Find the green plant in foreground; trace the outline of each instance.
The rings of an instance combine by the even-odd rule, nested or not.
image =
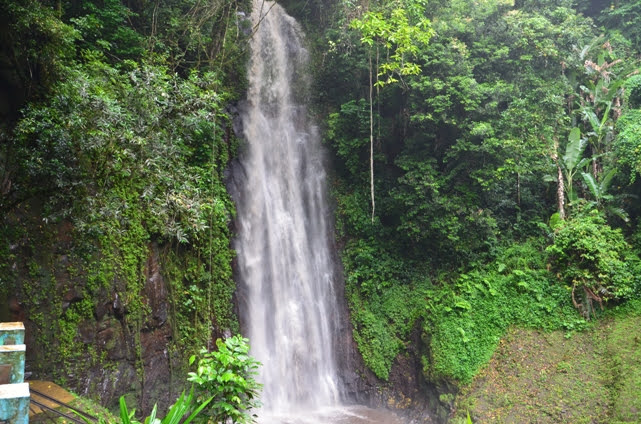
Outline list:
[[[200,351],[197,366],[197,371],[188,373],[188,381],[193,383],[202,397],[211,397],[213,400],[205,412],[216,422],[227,422],[230,418],[233,423],[253,423],[255,416],[247,412],[260,406],[258,398],[262,385],[256,382],[254,378],[258,373],[259,362],[249,355],[249,348],[248,339],[238,335],[223,340],[218,338],[216,341],[217,351],[210,352],[204,348]],[[197,356],[193,355],[189,361],[191,366],[196,360]]]
[[[199,405],[196,409],[192,411],[195,399],[193,387],[187,396],[184,391],[170,408],[164,418],[157,418],[157,405],[155,405],[150,415],[142,421],[135,420],[135,410],[128,410],[124,396],[120,397],[120,417],[122,424],[189,424],[212,400],[212,398],[207,399]],[[83,415],[77,414],[88,424],[93,424],[93,422]],[[107,420],[101,417],[98,422],[100,424],[108,424]],[[183,417],[192,410],[190,415],[183,420]]]
[[[186,397],[184,391],[172,407],[169,410],[164,418],[160,419],[156,417],[157,411],[157,405],[154,406],[150,416],[144,419],[143,424],[176,424],[181,423],[181,419],[190,411],[194,402],[194,393],[192,388]],[[132,418],[136,410],[128,411],[124,397],[120,397],[120,416],[123,424],[140,424],[140,422]],[[211,397],[200,404],[181,424],[188,424],[212,401]]]

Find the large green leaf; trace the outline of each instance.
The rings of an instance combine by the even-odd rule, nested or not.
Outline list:
[[[583,172],[581,174],[585,183],[596,200],[599,200],[601,196],[601,191],[599,186],[593,175],[589,173]]]
[[[616,174],[618,169],[614,168],[610,170],[603,176],[599,185],[600,187],[600,191],[602,194],[607,193],[608,190],[611,182],[613,178]]]
[[[586,146],[587,140],[581,138],[580,128],[574,127],[571,131],[568,137],[568,143],[566,147],[566,151],[563,157],[563,162],[566,168],[571,171],[576,167],[582,156]]]

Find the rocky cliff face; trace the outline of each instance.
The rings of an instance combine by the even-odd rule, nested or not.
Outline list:
[[[341,326],[339,330],[339,339],[335,344],[339,349],[337,353],[341,368],[340,372],[347,399],[356,403],[368,405],[377,408],[389,408],[407,419],[408,424],[422,424],[446,422],[448,413],[445,407],[439,401],[439,387],[425,380],[422,369],[421,356],[425,345],[422,340],[420,323],[416,324],[411,337],[412,343],[408,346],[406,351],[397,357],[391,369],[388,381],[382,381],[369,369],[365,365],[352,334],[352,329],[347,302],[340,282],[336,291],[339,298],[341,318]]]
[[[55,380],[77,393],[99,400],[105,406],[116,408],[120,395],[125,395],[129,405],[138,405],[138,410],[149,411],[155,403],[169,406],[184,386],[186,353],[177,351],[174,341],[176,330],[171,300],[171,288],[166,279],[161,246],[151,241],[146,247],[146,258],[142,267],[140,299],[124,299],[125,283],[119,280],[111,281],[109,286],[92,287],[87,268],[89,262],[80,252],[82,246],[74,238],[74,228],[68,221],[45,225],[40,221],[37,205],[33,205],[8,219],[16,230],[6,241],[3,284],[0,293],[1,319],[23,321],[26,327],[27,369],[33,379]],[[358,403],[397,410],[414,423],[430,423],[439,421],[434,413],[439,411],[437,388],[424,380],[420,358],[422,346],[420,326],[413,333],[413,342],[404,353],[397,358],[387,382],[380,381],[364,364],[353,338],[347,305],[340,286],[337,291],[341,313],[339,337],[336,343],[345,393],[348,399]],[[213,328],[212,339],[223,334],[223,329]],[[133,307],[143,312],[136,317]]]
[[[7,218],[14,230],[5,241],[2,287],[0,291],[0,319],[8,321],[24,321],[26,329],[27,359],[26,368],[32,379],[56,380],[76,392],[96,399],[108,406],[116,406],[120,395],[127,395],[131,404],[138,403],[144,411],[151,409],[156,402],[164,406],[174,399],[184,383],[184,375],[172,382],[172,370],[180,369],[182,358],[172,358],[171,350],[172,328],[169,317],[168,287],[163,277],[158,245],[150,243],[147,248],[147,260],[143,267],[143,284],[139,304],[144,312],[142,320],[134,321],[129,306],[122,297],[123,282],[116,281],[109,287],[91,288],[87,277],[86,262],[80,258],[78,242],[74,241],[72,225],[66,220],[57,224],[43,224],[38,218],[38,206],[34,204],[17,214]]]

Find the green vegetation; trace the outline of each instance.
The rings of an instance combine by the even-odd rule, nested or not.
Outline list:
[[[282,3],[304,21],[313,54],[316,95],[313,99],[331,160],[331,191],[335,201],[336,227],[355,339],[366,364],[381,380],[388,380],[395,360],[420,338],[424,377],[442,387],[463,386],[463,397],[441,396],[461,420],[520,422],[527,422],[542,409],[552,422],[638,422],[639,381],[634,334],[641,284],[640,188],[641,150],[640,1],[535,0],[372,0],[287,0]],[[74,387],[89,369],[116,369],[123,360],[135,365],[133,393],[145,382],[144,337],[163,339],[173,374],[185,373],[188,357],[227,330],[237,334],[230,240],[234,206],[225,186],[225,171],[238,150],[232,127],[234,104],[243,93],[248,1],[6,0],[0,4],[0,90],[0,301],[12,304],[10,318],[27,316],[40,351],[33,358],[33,370]],[[244,411],[253,404],[258,387],[240,377],[255,370],[241,338],[229,338],[216,353],[202,353],[199,370],[190,377],[215,398],[207,409],[211,416],[250,420]],[[540,341],[560,348],[530,370],[523,366]],[[235,382],[231,392],[219,393],[215,382],[222,378]],[[208,374],[232,357],[239,368]],[[530,380],[519,393],[518,375]],[[506,358],[521,347],[512,364]],[[542,405],[531,403],[540,393]]]
[[[140,421],[135,418],[135,409],[131,410],[128,409],[124,396],[119,399],[119,414],[120,421],[110,418],[101,415],[98,419],[98,424],[105,424],[119,422],[123,424],[187,424],[193,421],[209,403],[211,399],[206,400],[198,405],[195,404],[195,397],[192,389],[187,396],[184,391],[169,408],[163,419],[158,417],[158,412],[157,405],[154,406],[149,416]],[[77,415],[88,424],[96,422],[76,412]]]
[[[233,308],[232,254],[229,225],[235,210],[224,184],[224,170],[237,149],[226,107],[241,95],[244,85],[244,24],[235,13],[248,2],[169,1],[160,6],[145,2],[133,4],[117,1],[9,1],[2,2],[2,52],[0,58],[3,74],[0,134],[0,231],[3,241],[0,257],[0,301],[12,301],[33,325],[39,353],[30,358],[33,370],[74,388],[90,369],[116,368],[123,356],[134,363],[139,379],[144,382],[143,334],[171,323],[169,349],[173,372],[185,370],[187,357],[224,330],[239,331]],[[116,323],[116,331],[106,344],[97,342],[95,334]]]
[[[216,339],[217,350],[210,352],[206,349],[202,349],[199,355],[196,371],[188,373],[188,381],[194,383],[200,399],[206,398],[212,401],[203,412],[216,422],[230,422],[243,424],[254,422],[254,417],[251,413],[251,409],[257,408],[261,405],[258,399],[262,385],[255,381],[260,363],[250,356],[248,340],[239,336],[234,336],[224,340]],[[190,357],[190,365],[196,361],[196,355]]]
[[[415,295],[430,286],[429,281],[407,282],[401,285],[393,283],[407,271],[396,266],[402,263],[398,258],[391,257],[383,250],[373,250],[365,242],[355,246],[346,246],[343,261],[347,272],[346,293],[354,324],[354,336],[366,364],[380,379],[387,379],[394,360],[403,349],[410,333],[421,316],[424,305],[424,297]],[[417,277],[421,273],[416,271]]]
[[[459,275],[451,291],[434,290],[430,293],[424,331],[431,336],[430,348],[431,356],[425,359],[425,372],[435,378],[453,378],[462,382],[469,382],[483,365],[489,360],[503,335],[511,325],[534,328],[574,330],[585,325],[585,321],[570,309],[565,287],[549,284],[552,276],[545,266],[545,256],[541,245],[532,240],[521,244],[516,244],[505,250],[495,263],[486,268]]]
[[[641,384],[641,371],[638,366],[640,358],[639,347],[641,341],[636,330],[639,322],[639,312],[620,320],[607,322],[604,331],[607,335],[605,350],[603,357],[606,361],[604,373],[610,378],[607,382],[610,392],[611,409],[609,413],[612,422],[618,422],[622,423],[638,421],[641,408],[641,402],[638,395],[638,391]]]
[[[575,333],[570,337],[562,332],[542,332],[534,330],[511,330],[497,348],[496,354],[473,383],[463,386],[454,406],[454,423],[463,422],[467,411],[471,411],[473,422],[487,422],[506,423],[510,422],[575,423],[601,422],[606,423],[630,423],[639,421],[638,387],[640,383],[637,363],[641,356],[638,347],[637,333],[632,329],[639,324],[638,308],[636,312],[626,312],[625,316],[609,317],[585,332]]]
[[[318,36],[324,66],[317,71],[322,112],[326,116],[327,140],[335,163],[332,189],[337,202],[337,223],[355,338],[366,363],[381,379],[388,379],[392,365],[418,329],[426,345],[423,360],[425,378],[436,382],[469,383],[491,359],[505,333],[514,327],[571,334],[589,328],[612,307],[639,297],[639,259],[634,237],[639,208],[636,178],[639,169],[638,32],[623,20],[639,11],[640,1],[601,10],[595,2],[562,0],[547,2],[496,0],[480,2],[457,0],[427,4],[421,1],[379,1],[366,4],[345,0],[337,2],[334,21]],[[387,27],[397,7],[406,8],[397,27],[403,38]]]
[[[147,424],[152,424],[156,423],[161,424],[187,424],[194,420],[209,403],[211,399],[206,400],[194,408],[195,399],[193,390],[187,395],[183,392],[176,401],[169,409],[162,419],[157,417],[157,406],[155,405],[150,415],[141,422]],[[123,424],[142,424],[134,418],[135,410],[129,411],[126,404],[124,397],[120,397],[120,419]],[[92,421],[84,419],[88,424]],[[186,418],[183,418],[188,414],[190,415]]]
[[[560,279],[570,285],[573,305],[588,319],[594,314],[595,302],[603,308],[603,302],[609,300],[622,300],[632,298],[638,298],[641,287],[639,283],[639,259],[632,251],[630,246],[626,243],[620,230],[611,228],[598,211],[592,210],[585,214],[578,214],[565,222],[556,232],[553,244],[546,249],[551,255]]]
[[[156,403],[148,416],[141,421],[135,419],[136,409],[129,410],[124,395],[119,400],[120,423],[125,424],[187,424],[191,422],[211,422],[212,418],[215,422],[250,423],[255,421],[249,414],[249,410],[259,406],[258,397],[261,386],[254,380],[259,363],[248,354],[249,349],[248,340],[238,336],[234,336],[223,340],[217,339],[216,343],[218,350],[210,352],[205,348],[201,350],[196,372],[189,372],[187,380],[193,383],[188,395],[183,391],[173,404],[168,408],[163,418],[158,417],[158,405]],[[104,424],[117,421],[104,412],[97,422]],[[94,421],[74,411],[81,418],[89,424]],[[195,355],[190,358],[190,366],[196,359]]]

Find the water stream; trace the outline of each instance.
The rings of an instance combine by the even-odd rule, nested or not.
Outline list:
[[[238,256],[238,272],[244,291],[240,301],[243,326],[252,346],[251,353],[263,364],[259,380],[264,386],[261,397],[264,407],[258,413],[260,422],[297,424],[318,423],[396,423],[394,416],[362,407],[346,407],[342,405],[334,343],[338,314],[334,283],[335,266],[332,259],[331,216],[327,206],[323,154],[317,129],[308,116],[306,94],[309,90],[308,53],[304,46],[304,36],[298,23],[274,2],[254,0],[252,21],[256,31],[252,38],[247,104],[242,113],[243,131],[247,145],[241,156],[242,182],[237,193],[238,231],[235,246]]]

